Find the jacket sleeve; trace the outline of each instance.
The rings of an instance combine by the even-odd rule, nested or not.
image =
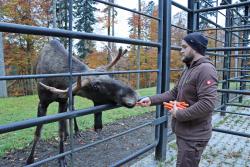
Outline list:
[[[215,105],[215,104],[217,97],[217,81],[218,83],[216,70],[213,65],[209,64],[210,65],[203,66],[200,70],[200,72],[197,76],[196,88],[198,99],[198,101],[191,106],[183,110],[178,110],[176,113],[176,119],[181,122],[188,121],[207,116],[213,112]]]
[[[179,84],[176,84],[174,88],[172,90],[165,92],[161,94],[159,94],[152,96],[149,97],[151,101],[151,105],[156,105],[164,103],[162,102],[167,102],[171,100],[175,100],[177,97],[178,91],[178,87],[177,85]]]

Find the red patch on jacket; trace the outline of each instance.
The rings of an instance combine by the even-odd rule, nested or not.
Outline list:
[[[207,85],[209,85],[213,82],[210,80],[209,80],[207,81]]]

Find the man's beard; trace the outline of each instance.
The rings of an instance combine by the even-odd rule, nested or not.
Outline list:
[[[188,67],[191,63],[194,57],[193,55],[187,55],[189,56],[184,56],[182,60]]]

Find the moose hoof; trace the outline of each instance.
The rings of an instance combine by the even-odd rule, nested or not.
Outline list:
[[[34,163],[34,158],[33,157],[29,157],[26,162],[27,165]]]
[[[97,133],[99,133],[103,130],[101,129],[95,129],[93,130]]]
[[[63,158],[64,159],[59,159],[59,166],[62,167],[67,167],[67,164],[65,159]]]
[[[66,142],[69,138],[69,136],[64,136],[63,141]]]
[[[78,130],[76,133],[75,131],[74,138],[77,138],[82,137],[80,132]]]

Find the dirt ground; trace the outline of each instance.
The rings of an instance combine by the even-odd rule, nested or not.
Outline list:
[[[74,154],[74,166],[81,167],[104,167],[109,166],[122,159],[128,156],[142,148],[152,143],[155,135],[153,126],[147,126],[144,128],[142,128],[134,132],[131,132],[127,134],[97,145],[89,147],[78,152]],[[74,148],[91,143],[95,141],[109,137],[132,128],[145,123],[153,119],[155,114],[152,112],[143,115],[120,120],[111,124],[105,125],[102,131],[98,133],[92,130],[88,130],[81,133],[81,137],[77,137],[74,142]],[[14,151],[4,156],[0,161],[0,166],[5,167],[24,166],[27,158],[31,149],[31,144],[22,150]],[[40,141],[37,145],[37,151],[35,157],[35,161],[41,160],[49,157],[58,153],[58,143],[59,143],[57,139],[52,139],[48,141]],[[58,166],[58,162],[59,161],[55,160],[41,166]],[[66,148],[68,151],[70,144],[66,141]],[[130,165],[135,161],[131,161],[124,166]],[[67,156],[67,161],[69,165],[69,156]]]

